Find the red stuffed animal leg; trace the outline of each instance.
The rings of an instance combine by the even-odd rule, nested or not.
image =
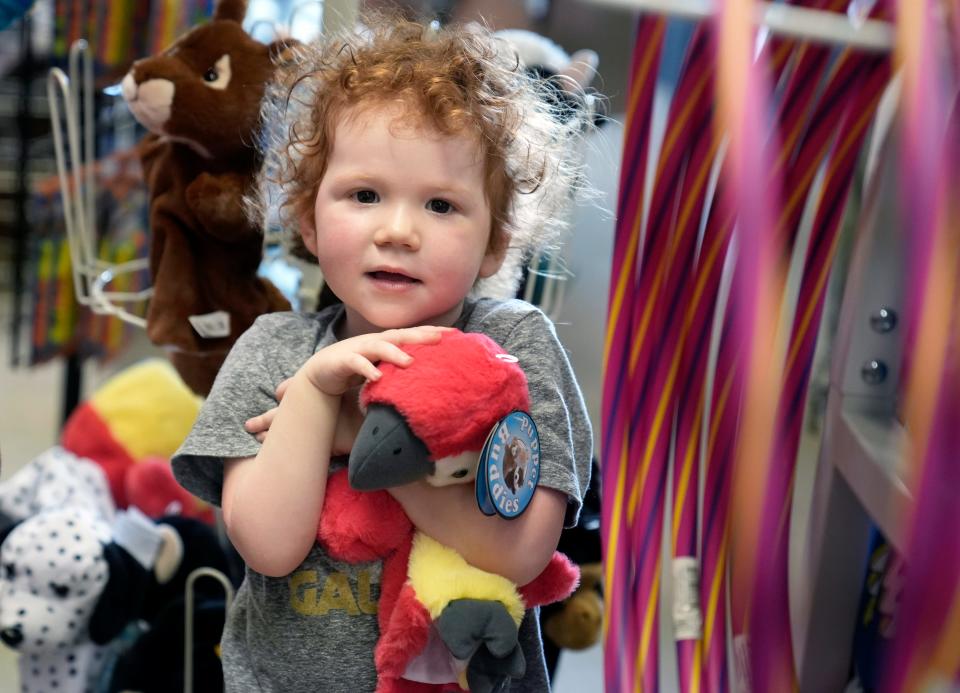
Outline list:
[[[407,580],[409,559],[412,548],[412,533],[410,533],[404,542],[399,546],[395,552],[385,557],[382,571],[380,595],[378,603],[378,621],[381,634],[391,630],[391,621],[395,607]]]

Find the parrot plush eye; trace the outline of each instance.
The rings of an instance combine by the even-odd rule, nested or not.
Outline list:
[[[203,79],[207,82],[215,82],[219,77],[218,73],[216,69],[211,67],[204,73]]]
[[[451,475],[455,478],[459,478],[458,479],[466,477],[468,473],[469,473],[467,469],[459,469]]]

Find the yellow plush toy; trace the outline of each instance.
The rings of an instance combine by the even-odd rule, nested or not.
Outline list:
[[[175,482],[168,461],[189,432],[199,411],[201,399],[190,391],[170,364],[162,359],[150,359],[131,366],[112,377],[70,415],[63,430],[61,444],[68,451],[98,463],[105,472],[117,509],[133,505],[149,516],[157,517],[171,511],[212,522],[213,516],[210,506],[190,495]]]

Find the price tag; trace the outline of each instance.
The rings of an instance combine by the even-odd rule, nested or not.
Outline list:
[[[195,315],[188,316],[188,320],[200,337],[207,339],[226,337],[230,335],[230,316],[228,312],[220,310],[205,314]]]
[[[700,608],[700,581],[699,564],[696,558],[688,556],[679,556],[674,558],[672,564],[673,586],[673,617],[676,640],[699,640],[702,636],[702,616]]]

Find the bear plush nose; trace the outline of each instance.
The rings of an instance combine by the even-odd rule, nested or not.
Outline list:
[[[14,648],[18,646],[23,641],[23,635],[21,630],[21,626],[19,624],[3,629],[0,633],[0,639],[7,645]]]

